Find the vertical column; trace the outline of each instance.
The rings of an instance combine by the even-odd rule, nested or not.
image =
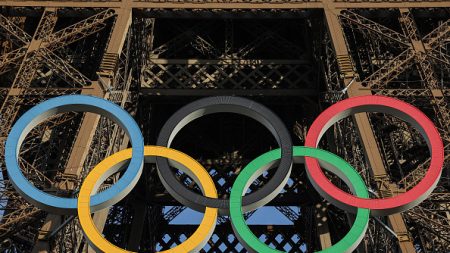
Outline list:
[[[109,43],[101,64],[100,69],[98,73],[100,82],[103,86],[103,88],[109,90],[112,84],[114,72],[115,72],[117,68],[117,63],[121,52],[129,29],[132,21],[132,13],[130,7],[125,5],[121,8],[117,10],[117,18],[111,36]],[[102,231],[106,222],[109,211],[109,207],[105,209],[95,213],[93,217],[95,223],[99,231]],[[128,139],[126,136],[125,139],[122,143],[121,149],[126,148],[128,144]],[[89,247],[87,253],[94,253],[96,252],[93,248]],[[125,94],[122,98],[126,100]],[[139,233],[138,237],[141,238]],[[124,3],[128,3],[125,0]]]
[[[107,99],[110,95],[107,91],[113,84],[113,72],[115,71],[118,58],[122,50],[127,33],[131,23],[131,9],[128,7],[117,10],[117,18],[113,28],[110,40],[99,71],[105,68],[104,66],[109,66],[108,72],[99,72],[99,80],[92,83],[90,87],[84,88],[82,94],[87,94],[100,97]],[[90,113],[86,113],[82,120],[80,128],[70,155],[67,164],[64,174],[71,175],[79,175],[87,155],[100,119],[99,115]],[[61,217],[49,213],[43,226],[42,226],[40,235],[32,252],[40,252],[38,253],[50,252],[50,246],[45,235],[49,232],[57,228],[61,223]],[[98,229],[102,232],[108,213],[108,209],[95,213],[94,220]],[[109,60],[111,55],[115,55],[114,62],[104,63]],[[126,147],[128,143],[127,139],[122,147]],[[65,184],[64,187],[74,187],[70,185]],[[88,252],[94,252],[89,248]]]
[[[331,237],[329,230],[327,214],[327,211],[328,207],[326,202],[320,202],[315,205],[315,216],[317,232],[320,242],[322,250],[323,249],[327,248],[332,246]]]
[[[390,183],[373,131],[366,113],[359,113],[354,116],[354,121],[356,126],[367,158],[370,166],[372,175],[378,183],[379,191],[383,197],[389,197],[387,193],[396,192],[396,185]],[[337,57],[341,59],[349,59],[345,62],[351,62],[347,48],[343,31],[340,25],[338,17],[339,11],[335,9],[331,1],[324,1],[325,13],[327,23]],[[403,253],[414,253],[415,249],[402,216],[400,213],[388,216],[390,226],[397,235],[400,247]],[[363,88],[360,82],[354,81],[348,90],[348,96],[351,97],[371,94],[371,91]],[[348,65],[338,61],[339,68],[343,75],[343,79],[346,84],[350,83],[356,75],[351,66],[349,69]]]
[[[133,221],[132,221],[130,234],[128,240],[128,250],[137,252],[139,249],[142,233],[144,226],[144,220],[147,213],[146,210],[146,206],[144,203],[140,202],[136,202],[135,204],[134,202],[134,210]]]

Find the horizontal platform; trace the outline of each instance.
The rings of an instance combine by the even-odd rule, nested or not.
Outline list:
[[[316,96],[319,94],[319,90],[313,89],[259,89],[261,90],[253,89],[249,90],[239,89],[156,89],[145,87],[140,88],[140,95],[143,96],[234,96],[232,95],[239,96]]]
[[[234,0],[225,2],[219,1],[200,1],[188,0],[184,1],[170,0],[165,1],[159,0],[140,0],[127,3],[127,8],[144,8],[167,9],[306,9],[317,8],[321,9],[325,8],[323,1],[313,1],[283,0],[274,1],[270,2],[258,0],[251,2],[240,0]],[[358,0],[352,1],[337,0],[333,4],[336,9],[373,8],[429,8],[450,7],[450,1],[398,1],[394,0],[388,1],[376,1]],[[123,7],[123,2],[116,0],[99,0],[95,1],[81,0],[70,1],[56,0],[48,0],[44,1],[34,0],[7,0],[1,3],[2,6],[33,7],[75,7],[80,8],[84,7],[97,8],[119,8]]]

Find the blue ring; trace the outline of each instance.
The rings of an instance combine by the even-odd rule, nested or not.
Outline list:
[[[29,182],[22,173],[18,163],[18,154],[23,141],[31,129],[50,116],[63,112],[74,111],[82,111],[96,113],[105,116],[114,121],[121,126],[128,135],[133,146],[132,157],[127,168],[121,177],[116,183],[106,190],[100,193],[93,195],[91,199],[91,207],[93,211],[99,210],[116,203],[125,195],[129,193],[138,181],[142,172],[144,157],[144,141],[140,129],[134,119],[123,109],[117,105],[104,99],[96,97],[83,95],[68,95],[52,98],[33,107],[21,116],[12,128],[6,142],[5,151],[5,159],[7,171],[10,180],[15,189],[28,201],[41,209],[52,213],[63,214],[76,214],[77,204],[77,198],[66,198],[54,196],[41,191]]]

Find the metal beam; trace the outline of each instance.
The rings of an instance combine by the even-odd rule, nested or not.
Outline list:
[[[356,126],[370,166],[372,175],[379,183],[380,188],[377,190],[381,191],[386,190],[385,187],[393,187],[394,185],[388,183],[389,181],[377,143],[367,114],[365,113],[359,113],[354,116],[354,121]],[[325,12],[326,19],[331,36],[333,45],[337,55],[349,55],[343,32],[338,19],[339,11],[334,6],[333,2],[330,1],[328,7]],[[408,235],[408,231],[404,222],[401,214],[388,215],[388,219],[392,228],[398,236],[400,247],[403,253],[413,253],[415,250],[412,240]],[[362,89],[363,88],[359,82],[354,82],[348,89],[348,96],[350,97],[355,96],[368,95],[372,94],[370,90]],[[353,78],[349,77],[343,79],[344,83],[350,83]]]
[[[167,9],[254,9],[256,4],[258,9],[297,9],[324,8],[324,1],[315,0],[307,1],[277,1],[270,3],[263,1],[255,0],[251,2],[240,0],[227,2],[217,1],[206,1],[200,2],[192,0],[181,2],[173,0],[171,1],[134,1],[128,4],[130,8],[144,8]],[[342,0],[337,0],[334,5],[335,9],[381,8],[441,8],[450,7],[449,1],[435,1],[431,0],[427,1],[378,1],[374,2],[363,0],[359,0],[350,2]],[[21,0],[7,0],[1,4],[5,6],[26,7],[71,7],[80,8],[84,7],[97,8],[121,8],[122,2],[117,0],[105,1],[92,1],[87,2],[83,1],[72,2],[64,1],[43,1]]]
[[[320,93],[315,89],[265,89],[257,90],[253,89],[249,90],[237,89],[229,90],[231,89],[155,89],[147,87],[142,87],[140,91],[140,96],[217,96],[221,95],[222,96],[228,95],[233,96],[233,95],[238,96],[300,96],[298,97],[307,96],[316,96]]]
[[[99,115],[87,113],[83,119],[66,165],[64,174],[71,175],[80,175],[91,144],[100,119]],[[127,32],[131,23],[131,10],[125,7],[120,12],[112,32],[112,36],[107,48],[106,53],[119,55],[122,50]],[[56,38],[61,38],[58,43],[64,43],[73,41],[72,34],[85,33],[84,28],[88,30],[93,26],[95,31],[98,23],[100,25],[103,20],[108,19],[111,15],[110,11],[106,11],[80,22],[53,35]],[[108,77],[100,77],[101,81],[92,83],[91,89],[83,89],[82,94],[86,94],[101,97],[107,99],[111,95],[103,89],[113,86],[113,80]],[[56,215],[49,214],[46,219],[41,231],[53,231],[61,222]],[[45,237],[41,237],[36,243],[33,252],[50,252],[50,246]],[[94,215],[94,219],[97,223],[97,227],[103,228],[109,210],[104,210]],[[71,190],[75,185],[68,184],[63,185]],[[49,40],[49,43],[53,43],[53,40]]]

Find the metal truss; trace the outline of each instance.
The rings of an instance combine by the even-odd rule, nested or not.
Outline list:
[[[0,16],[0,123],[0,156],[10,127],[26,109],[48,98],[68,94],[90,94],[111,100],[129,111],[143,126],[143,132],[150,144],[165,118],[156,112],[159,105],[183,104],[194,97],[225,94],[251,96],[277,106],[289,104],[293,109],[283,117],[301,145],[312,119],[322,108],[354,94],[375,94],[396,97],[420,107],[437,125],[446,145],[445,156],[448,161],[450,134],[449,82],[450,53],[447,45],[450,34],[450,16],[435,13],[450,6],[447,1],[287,0],[186,1],[168,0],[53,1],[11,0],[1,3]],[[20,163],[24,172],[35,185],[56,195],[74,196],[84,177],[101,159],[128,146],[128,139],[120,128],[108,120],[87,114],[66,113],[48,120],[31,131],[22,148]],[[411,188],[423,177],[430,158],[419,134],[408,125],[394,118],[376,114],[368,114],[339,122],[324,141],[323,146],[341,156],[356,168],[369,187],[374,198],[393,196]],[[186,208],[176,203],[162,187],[153,168],[148,169],[133,193],[111,209],[95,214],[96,223],[108,239],[131,250],[161,251],[179,243],[195,229],[196,225],[182,226],[171,224]],[[252,230],[267,243],[278,249],[298,252],[318,250],[339,239],[352,220],[345,213],[323,202],[307,183],[303,168],[299,167],[294,172],[288,185],[271,204],[294,225],[251,226]],[[429,199],[405,213],[372,220],[359,252],[442,252],[450,251],[450,168],[447,162],[443,178]],[[0,250],[6,252],[93,252],[83,239],[76,217],[51,215],[33,207],[16,194],[9,183],[1,156],[0,166],[4,180],[0,181]],[[214,157],[198,157],[218,184],[220,197],[226,197],[233,181],[248,159],[239,148],[232,152],[219,153]],[[231,232],[228,218],[221,218],[214,234],[203,252],[244,252]],[[180,173],[179,177],[190,189],[199,190],[188,176]],[[251,187],[254,191],[270,178],[270,173],[257,179]],[[302,107],[293,106],[288,97],[297,97],[303,101]],[[377,154],[378,160],[364,154],[368,147]],[[118,174],[104,182],[103,189],[114,183]],[[329,175],[337,186],[346,187]],[[300,205],[300,213],[290,207]],[[362,137],[357,132],[368,130]]]
[[[340,16],[346,31],[347,36],[359,36],[376,38],[371,42],[374,48],[370,61],[357,56],[355,44],[349,50],[355,53],[353,59],[361,71],[360,76],[365,76],[360,82],[375,94],[397,97],[419,106],[425,110],[429,110],[430,115],[436,123],[440,131],[446,146],[446,158],[449,153],[448,139],[449,131],[448,126],[449,108],[447,101],[448,87],[439,80],[437,69],[446,65],[448,51],[443,48],[443,44],[448,35],[448,21],[446,20],[422,38],[414,17],[414,10],[403,8],[397,14],[397,24],[392,14],[389,21],[385,19],[383,24],[377,22],[360,14],[358,10],[342,11]],[[380,182],[385,190],[379,192],[383,196],[390,196],[401,193],[411,188],[423,177],[429,162],[427,155],[423,156],[414,155],[423,146],[423,142],[415,131],[397,120],[376,116],[371,120],[378,137],[379,148],[390,176],[388,180],[384,179]],[[403,214],[406,222],[411,226],[410,235],[419,241],[421,250],[447,251],[450,246],[447,239],[448,209],[431,200]],[[383,55],[376,51],[380,49],[389,52],[401,52],[387,61],[377,61],[377,57],[383,60]],[[449,189],[445,179],[436,192],[437,196],[445,196]],[[407,79],[413,69],[417,69],[417,77],[421,82],[409,82]],[[387,28],[386,23],[397,29]],[[447,163],[444,171],[449,168]],[[425,236],[420,234],[428,231]],[[436,224],[442,224],[439,229]],[[399,26],[402,32],[398,31]],[[370,73],[361,73],[366,71]]]
[[[246,32],[254,34],[255,38],[239,48],[231,47],[232,42],[230,37],[239,31],[230,29],[236,27],[231,20],[226,20],[224,27],[224,48],[220,49],[214,46],[212,42],[202,37],[205,32],[200,30],[218,25],[213,22],[197,25],[189,29],[174,27],[180,30],[180,34],[151,51],[149,60],[143,72],[142,86],[151,88],[167,94],[167,90],[177,90],[173,92],[181,90],[203,89],[208,90],[222,89],[235,90],[243,89],[250,90],[265,90],[312,89],[314,85],[311,75],[312,71],[307,59],[302,59],[304,54],[302,50],[292,42],[284,38],[269,28],[253,23],[243,27]],[[251,55],[257,53],[259,48],[269,46],[275,51],[290,50],[299,55],[300,60],[256,59]],[[173,59],[182,50],[194,50],[198,52],[201,58],[197,59]]]
[[[15,37],[20,43],[19,48],[3,55],[2,68],[2,73],[8,76],[11,71],[16,71],[11,87],[4,89],[5,95],[2,108],[2,146],[2,151],[5,137],[22,106],[26,108],[50,97],[78,93],[82,92],[83,87],[88,87],[93,82],[69,63],[71,56],[62,53],[67,50],[62,49],[83,40],[105,28],[109,24],[108,20],[115,15],[113,10],[105,10],[74,24],[53,32],[58,18],[58,12],[56,8],[46,8],[32,37],[21,28],[4,16],[1,16],[1,28],[4,33]],[[36,184],[57,194],[67,195],[70,191],[64,191],[80,181],[80,176],[62,173],[60,169],[64,170],[65,163],[71,151],[71,138],[64,138],[64,142],[56,141],[58,129],[67,129],[67,134],[74,136],[78,133],[69,130],[80,123],[80,118],[69,114],[47,120],[43,129],[35,130],[30,134],[21,150],[21,165],[25,172]],[[11,186],[5,178],[2,188],[3,210],[1,238],[8,239],[6,243],[1,245],[1,249],[14,248],[25,251],[31,251],[38,238],[52,239],[54,235],[64,244],[59,243],[53,247],[62,249],[79,247],[81,242],[81,235],[79,230],[75,241],[66,239],[70,237],[59,236],[58,231],[73,232],[77,227],[76,222],[68,223],[54,231],[47,231],[40,229],[47,215],[43,212],[29,205],[15,193]],[[39,79],[51,81],[55,77],[64,80],[70,87],[38,86],[34,88],[33,80]],[[56,158],[52,156],[51,149],[62,152]],[[48,76],[40,70],[50,71]],[[49,164],[56,167],[50,169]],[[44,74],[44,78],[39,76]],[[13,243],[8,242],[13,239]]]

